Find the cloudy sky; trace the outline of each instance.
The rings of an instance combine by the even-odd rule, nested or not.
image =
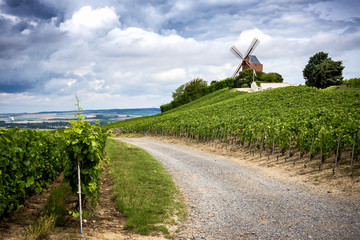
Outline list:
[[[0,113],[13,112],[33,112],[53,110],[74,110],[75,94],[79,96],[81,106],[86,109],[132,108],[155,107],[171,101],[171,94],[178,86],[198,77],[208,81],[223,79],[232,75],[239,62],[228,49],[234,44],[244,53],[254,36],[261,41],[254,53],[264,66],[264,72],[279,72],[288,83],[305,84],[301,72],[311,56],[320,51],[327,52],[333,60],[341,60],[344,66],[343,77],[347,79],[360,76],[360,1],[354,0],[317,1],[311,0],[155,0],[148,1],[131,0],[0,0]]]

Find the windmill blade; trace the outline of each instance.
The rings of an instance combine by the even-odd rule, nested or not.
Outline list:
[[[242,60],[243,60],[243,57],[240,51],[233,45],[230,49],[230,53],[231,51],[234,55]]]
[[[241,62],[232,76],[232,78],[235,78],[236,74],[237,75],[241,68],[243,63]]]
[[[245,58],[249,56],[255,49],[259,44],[261,42],[256,38],[254,38],[247,51],[245,55]]]

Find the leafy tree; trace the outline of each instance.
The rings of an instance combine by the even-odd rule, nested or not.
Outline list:
[[[338,85],[342,84],[343,79],[342,75],[342,71],[344,68],[341,61],[334,61],[328,57],[328,53],[318,52],[310,58],[308,62],[303,71],[303,76],[306,81],[305,85],[320,88],[325,88],[334,85]]]
[[[234,87],[238,88],[246,86],[246,87],[250,87],[250,86],[254,79],[254,81],[261,81],[262,76],[266,73],[260,71],[256,71],[256,75],[254,77],[254,72],[252,68],[250,68],[243,71],[242,70],[236,78],[235,77],[235,82]]]
[[[178,99],[183,96],[185,88],[185,84],[184,84],[180,86],[173,92],[172,91],[172,96],[174,100]]]
[[[283,78],[282,77],[279,73],[271,72],[269,73],[263,73],[261,77],[260,76],[260,81],[265,82],[281,82],[279,83],[283,82]]]
[[[184,96],[189,102],[201,97],[202,96],[204,95],[204,92],[207,86],[207,82],[199,78],[197,78],[185,84],[184,92]]]

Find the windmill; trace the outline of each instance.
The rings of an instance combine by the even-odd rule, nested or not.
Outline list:
[[[233,45],[230,49],[231,52],[237,57],[241,60],[241,62],[232,76],[234,78],[240,71],[242,68],[242,71],[251,68],[255,71],[261,71],[263,70],[263,66],[259,61],[255,55],[249,55],[253,52],[260,42],[257,38],[254,38],[247,51],[246,52],[245,56],[243,56],[239,50]]]

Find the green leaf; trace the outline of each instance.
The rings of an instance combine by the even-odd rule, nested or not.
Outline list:
[[[28,188],[32,185],[34,184],[34,177],[30,177],[28,178],[27,179],[27,180],[25,184],[25,187]]]

